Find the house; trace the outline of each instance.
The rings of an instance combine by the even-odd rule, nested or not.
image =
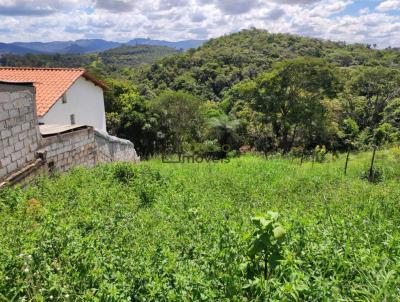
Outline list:
[[[104,99],[103,92],[107,87],[100,81],[96,79],[85,70],[78,68],[42,68],[8,67],[0,67],[0,81],[9,82],[32,82],[36,91],[36,108],[39,125],[86,125],[91,126],[100,131],[106,132],[106,125]]]
[[[0,81],[0,188],[9,185],[27,183],[37,175],[46,175],[56,171],[65,172],[78,166],[92,167],[100,163],[121,162],[140,163],[140,158],[137,154],[132,142],[108,134],[84,123],[88,122],[95,123],[101,127],[105,112],[91,110],[84,104],[84,113],[74,99],[68,99],[67,103],[63,103],[62,97],[46,98],[51,93],[74,97],[75,90],[81,89],[83,93],[92,93],[90,103],[96,105],[102,105],[102,96],[99,92],[98,86],[91,87],[93,79],[87,80],[83,75],[81,80],[74,71],[70,71],[77,77],[74,82],[64,74],[63,69],[63,77],[57,77],[64,83],[54,83],[55,87],[47,86],[43,82],[49,83],[50,80],[35,82],[18,81],[15,77],[10,81]],[[82,124],[78,125],[62,124],[58,119],[56,124],[45,124],[39,125],[39,118],[36,111],[42,112],[41,120],[52,118],[58,114],[62,119],[69,114],[81,113],[77,117],[82,119]],[[73,106],[65,107],[65,111],[54,111],[60,106],[68,105],[68,101],[73,101]],[[36,104],[36,94],[38,90],[42,93],[40,106]],[[90,115],[96,112],[96,118],[90,120]],[[83,103],[86,99],[78,95]],[[53,104],[45,101],[50,99]]]

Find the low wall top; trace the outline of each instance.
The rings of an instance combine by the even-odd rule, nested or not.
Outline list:
[[[113,136],[105,132],[95,129],[95,135],[98,136],[99,136],[110,142],[113,142],[126,145],[133,146],[135,145],[130,141],[125,139],[123,139],[119,138],[115,136]]]

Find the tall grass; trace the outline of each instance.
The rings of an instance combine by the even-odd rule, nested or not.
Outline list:
[[[24,190],[10,189],[0,192],[0,301],[180,301],[299,301],[397,301],[400,297],[400,164],[395,151],[379,151],[376,164],[383,172],[383,181],[375,184],[362,180],[359,176],[368,169],[371,154],[365,153],[351,156],[347,175],[344,175],[345,156],[325,163],[301,163],[277,157],[269,160],[254,155],[233,159],[228,163],[192,164],[165,164],[156,160],[136,166],[121,164],[100,166],[90,170],[78,169],[68,174],[48,179],[41,179],[34,185]],[[283,259],[266,280],[251,268],[248,251],[254,229],[250,218],[269,211],[279,212],[286,234],[282,247]]]

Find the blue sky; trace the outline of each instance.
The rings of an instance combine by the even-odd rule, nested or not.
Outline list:
[[[387,46],[400,47],[400,0],[0,0],[0,42],[70,40],[86,38],[100,38],[124,42],[137,37],[149,37],[155,39],[164,39],[173,41],[185,39],[206,39],[252,27],[262,28],[274,32],[286,32],[326,39],[375,44],[382,48]]]

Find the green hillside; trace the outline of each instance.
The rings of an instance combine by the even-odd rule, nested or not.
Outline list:
[[[108,97],[109,129],[115,134],[134,140],[141,154],[146,155],[155,153],[214,147],[229,145],[231,150],[236,150],[244,144],[264,153],[285,152],[311,152],[318,146],[329,151],[356,149],[362,150],[375,145],[393,144],[400,140],[400,52],[392,49],[378,50],[368,45],[340,43],[285,34],[272,34],[262,30],[250,29],[211,40],[199,48],[161,59],[155,63],[124,72],[125,83],[111,83],[114,88]]]
[[[94,64],[99,68],[103,68],[102,73],[106,74],[114,73],[116,69],[123,68],[131,68],[136,67],[142,64],[149,64],[153,63],[159,59],[179,52],[174,49],[161,46],[148,46],[146,45],[132,46],[125,45],[101,52],[81,55],[79,54],[53,54],[45,55],[41,54],[35,55],[36,54],[19,55],[5,54],[0,57],[0,66],[18,66],[22,67],[26,66],[35,67],[86,67],[90,69]]]
[[[382,183],[370,184],[359,176],[368,169],[371,153],[352,155],[346,177],[343,172],[345,156],[338,159],[327,157],[325,163],[304,162],[300,167],[300,159],[291,160],[278,157],[268,160],[258,157],[245,157],[206,164],[164,164],[154,161],[137,166],[119,164],[76,170],[68,174],[40,180],[33,186],[23,190],[0,190],[0,301],[294,301],[397,301],[399,297],[400,263],[399,148],[378,153],[376,165],[382,172]],[[268,215],[269,211],[280,213],[279,217]]]
[[[375,66],[400,67],[400,52],[395,50],[376,50],[371,46],[359,44],[347,45],[343,42],[334,42],[286,34],[273,34],[263,30],[253,29],[243,31],[211,40],[199,48],[176,56],[166,58],[139,72],[137,81],[148,83],[151,88],[160,91],[169,88],[176,90],[184,90],[197,95],[205,99],[220,100],[224,92],[237,83],[246,79],[251,79],[263,72],[270,70],[275,62],[302,57],[322,58],[336,66],[345,67],[360,66]]]
[[[159,59],[168,56],[179,53],[178,51],[172,48],[167,47],[163,46],[153,46],[145,45],[131,46],[126,45],[119,47],[115,48],[99,53],[98,57],[99,57],[102,63],[107,66],[110,65],[120,67],[122,68],[127,67],[134,67],[138,66],[142,64],[151,64],[155,62]]]
[[[7,56],[0,58],[0,64],[22,66],[83,66],[108,84],[111,90],[106,92],[107,127],[112,134],[134,141],[139,153],[144,157],[165,152],[176,152],[184,150],[214,150],[228,144],[230,150],[236,151],[243,145],[265,153],[313,152],[317,147],[329,151],[365,150],[375,145],[391,145],[400,142],[400,51],[393,49],[378,50],[372,45],[348,44],[285,34],[273,34],[263,30],[251,29],[213,39],[198,48],[179,53],[172,49],[155,46],[124,46],[95,54],[45,56],[41,55]]]

